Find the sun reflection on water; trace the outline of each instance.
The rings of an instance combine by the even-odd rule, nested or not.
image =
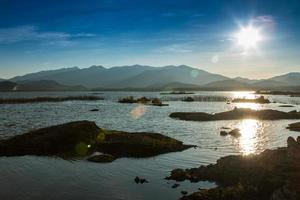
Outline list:
[[[248,155],[254,153],[256,153],[256,149],[257,137],[259,127],[258,120],[252,119],[244,119],[239,126],[240,132],[241,132],[241,136],[239,139],[239,146],[240,150],[244,155]]]

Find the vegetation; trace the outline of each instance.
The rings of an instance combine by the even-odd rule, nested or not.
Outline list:
[[[264,98],[264,96],[260,96],[260,97],[253,99],[240,98],[234,99],[231,101],[234,103],[254,103],[265,104],[272,103],[269,100]]]
[[[103,97],[91,96],[71,96],[67,97],[45,97],[27,98],[15,98],[7,99],[9,98],[4,99],[0,99],[0,104],[16,104],[29,103],[33,103],[50,102],[54,102],[73,101],[94,101],[101,100],[105,99]]]

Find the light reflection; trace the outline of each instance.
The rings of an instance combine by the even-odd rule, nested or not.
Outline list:
[[[142,105],[138,105],[138,106],[132,109],[130,113],[132,118],[134,119],[138,119],[144,115],[146,111],[146,107]]]
[[[254,119],[245,119],[240,123],[239,127],[241,135],[239,139],[239,143],[240,152],[245,155],[250,155],[248,154],[256,153],[257,149],[256,147],[258,142],[258,137],[257,137],[259,129],[259,121]]]
[[[234,99],[237,98],[254,99],[256,98],[256,97],[255,93],[252,91],[237,91],[233,92],[233,97]]]

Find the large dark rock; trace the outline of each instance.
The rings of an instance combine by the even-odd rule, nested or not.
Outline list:
[[[268,199],[277,200],[295,200],[300,199],[300,144],[293,139],[290,138],[288,147],[279,148],[274,150],[266,150],[259,155],[241,156],[229,156],[219,159],[216,164],[183,170],[177,169],[171,172],[171,175],[166,178],[179,181],[187,180],[194,181],[204,181],[202,180],[215,181],[218,185],[218,187],[206,190],[201,190],[182,198],[184,200],[264,200]]]
[[[164,153],[180,151],[193,147],[192,145],[186,145],[179,141],[172,138],[155,133],[132,133],[110,130],[100,129],[94,122],[86,121],[77,121],[41,129],[12,137],[6,140],[0,140],[0,156],[17,156],[28,155],[51,156],[57,156],[65,158],[86,156],[96,151],[108,154],[115,158],[124,157],[150,157]],[[89,157],[89,160],[94,161],[108,158],[108,156],[102,156]],[[109,160],[112,160],[110,156]]]
[[[287,128],[288,129],[292,131],[300,131],[300,122],[296,122],[296,123],[289,124]]]
[[[264,110],[254,110],[246,108],[235,108],[234,110],[228,111],[212,114],[201,112],[179,112],[171,113],[169,116],[172,118],[180,119],[181,120],[202,121],[228,120],[245,119],[254,119],[269,120],[290,119],[300,119],[300,112],[295,111],[287,112],[279,111],[270,109]]]

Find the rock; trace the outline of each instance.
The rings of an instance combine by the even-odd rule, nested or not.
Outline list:
[[[289,124],[287,128],[288,129],[292,131],[300,131],[300,122],[296,122],[296,123]]]
[[[90,111],[92,112],[99,111],[99,109],[91,109]]]
[[[139,178],[137,175],[134,180],[136,184],[138,184],[141,183],[139,184],[150,183],[144,178]]]
[[[87,160],[92,162],[105,163],[113,162],[116,158],[114,156],[107,154],[100,154],[102,155],[97,155],[89,157]]]
[[[300,136],[298,136],[297,138],[297,142],[300,146]]]
[[[5,140],[0,140],[0,156],[20,156],[27,155],[50,156],[69,157],[84,156],[91,153],[93,151],[96,138],[99,133],[99,129],[94,122],[86,121],[77,121],[55,126],[40,129],[26,133],[22,135],[14,136]]]
[[[173,190],[174,189],[180,186],[180,184],[176,183],[172,185]]]
[[[142,184],[146,183],[150,183],[145,179],[143,178],[141,179],[140,180],[141,185]]]
[[[223,136],[227,136],[229,134],[225,131],[220,131],[220,135]]]
[[[187,97],[185,98],[181,101],[189,102],[193,102],[195,100],[191,97]]]
[[[300,119],[300,112],[286,112],[268,109],[266,110],[254,110],[246,108],[235,108],[234,110],[228,111],[212,114],[201,112],[179,112],[171,113],[169,116],[172,118],[180,119],[181,120],[202,121],[206,121],[227,120],[248,119],[272,120],[287,119]]]
[[[126,157],[133,157],[138,158],[145,157],[149,157],[165,153],[182,151],[195,146],[193,145],[186,145],[175,139],[156,133],[149,133],[141,132],[133,133],[111,130],[100,129],[94,122],[86,121],[78,121],[40,129],[6,139],[0,141],[0,156],[20,156],[27,155],[50,156],[56,156],[68,159],[69,158],[88,156],[94,152],[100,152],[104,154],[109,154],[115,158]],[[107,159],[109,160],[113,158],[107,156],[99,156],[89,159]]]
[[[288,148],[293,147],[298,147],[299,145],[293,137],[288,137],[287,142],[287,147],[290,147]]]
[[[140,179],[137,175],[134,180],[137,185],[140,181]]]
[[[292,105],[279,105],[279,107],[295,107]]]
[[[179,181],[184,181],[186,178],[186,172],[184,170],[180,169],[176,169],[172,170],[171,174],[172,180]],[[167,177],[166,179],[168,179]]]
[[[178,172],[180,172],[180,177],[185,180],[196,181],[214,181],[218,186],[215,188],[197,191],[194,193],[180,198],[183,200],[252,200],[264,200],[268,199],[277,200],[293,200],[300,199],[300,185],[299,181],[300,177],[300,148],[290,148],[299,145],[293,138],[288,138],[288,147],[284,147],[272,150],[267,150],[257,155],[245,156],[237,155],[224,157],[219,159],[216,164],[212,164],[195,168],[183,170],[177,169],[173,170],[167,179],[175,180],[178,179]]]
[[[183,195],[187,195],[189,193],[186,191],[181,191],[182,196]]]
[[[241,135],[240,130],[238,129],[235,129],[231,130],[228,134],[234,137],[240,137]]]

